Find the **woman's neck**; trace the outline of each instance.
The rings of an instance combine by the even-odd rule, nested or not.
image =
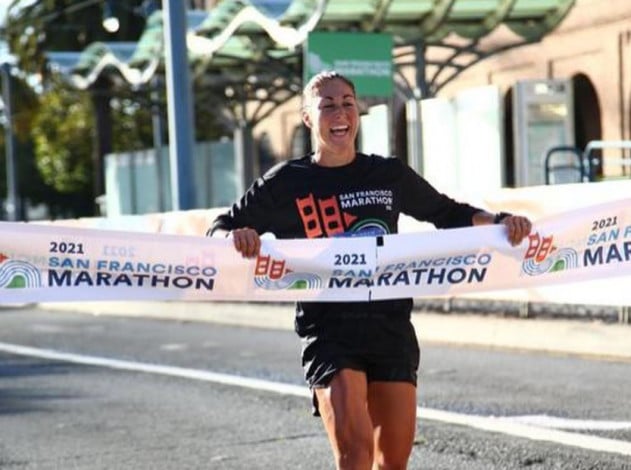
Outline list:
[[[338,167],[347,165],[355,159],[356,155],[355,149],[353,149],[342,153],[330,152],[319,150],[315,151],[312,157],[313,162],[320,166],[327,167]]]

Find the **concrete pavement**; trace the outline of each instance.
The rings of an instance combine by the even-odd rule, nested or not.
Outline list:
[[[563,354],[580,355],[605,359],[631,361],[631,325],[605,323],[593,320],[544,319],[505,318],[496,316],[461,313],[444,314],[415,311],[412,319],[421,343],[436,343]],[[145,317],[176,321],[202,321],[254,327],[282,329],[293,329],[293,304],[212,302],[64,302],[39,304],[38,308],[47,310],[68,311],[96,315],[114,315],[132,317]]]

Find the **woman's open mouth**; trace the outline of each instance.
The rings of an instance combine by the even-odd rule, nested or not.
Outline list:
[[[349,126],[335,126],[331,128],[331,134],[335,136],[343,136],[347,134],[349,130]]]

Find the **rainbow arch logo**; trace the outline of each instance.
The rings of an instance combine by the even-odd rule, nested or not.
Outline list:
[[[559,248],[554,245],[554,237],[551,235],[544,238],[537,232],[528,236],[529,240],[529,247],[522,262],[522,271],[528,275],[532,276],[536,276],[552,272],[575,269],[579,266],[578,253],[572,248]]]
[[[12,260],[0,252],[0,288],[33,288],[42,286],[41,272],[35,266],[27,262],[22,261]]]

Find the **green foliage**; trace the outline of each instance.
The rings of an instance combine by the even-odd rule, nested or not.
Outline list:
[[[93,169],[91,160],[92,150],[92,135],[94,124],[89,98],[86,93],[71,89],[59,83],[42,94],[40,110],[35,120],[32,132],[34,141],[37,166],[45,183],[62,193],[81,193],[87,195],[91,194]]]
[[[30,151],[30,132],[31,124],[37,112],[38,106],[38,100],[36,95],[26,83],[18,77],[10,75],[12,119],[13,140],[14,152],[17,162],[18,181],[20,182],[25,175],[24,168],[28,166],[28,161],[32,154]],[[6,165],[6,128],[3,128],[0,134],[0,176],[0,198],[5,196],[7,190],[5,173]],[[2,85],[4,87],[5,83],[3,78]],[[3,116],[5,120],[7,116]],[[3,115],[5,111],[3,108]]]
[[[110,105],[112,110],[113,130],[113,144],[112,148],[114,152],[121,152],[145,149],[153,147],[153,136],[151,112],[151,106],[144,94],[140,93],[133,93],[128,90],[117,90],[111,100]]]
[[[96,41],[126,41],[138,39],[144,26],[144,19],[132,12],[143,0],[116,1],[114,12],[120,21],[120,30],[115,34],[107,33],[101,25],[103,1],[79,0],[37,0],[27,3],[15,0],[10,5],[5,34],[11,52],[17,59],[17,68],[21,70],[23,76],[39,77],[44,91],[39,96],[29,87],[14,88],[15,115],[16,153],[18,157],[19,195],[35,203],[45,201],[52,213],[64,216],[90,215],[94,212],[93,195],[94,167],[93,163],[95,130],[92,105],[88,93],[64,86],[59,77],[49,73],[46,67],[46,53],[50,51],[80,51]],[[135,117],[122,114],[121,129],[114,134],[113,148],[120,151],[133,142],[136,136],[129,123]],[[114,112],[114,127],[118,125],[118,113]],[[4,179],[0,183],[0,189],[6,193]],[[28,99],[24,99],[25,88],[30,92]],[[0,156],[4,168],[4,157]]]
[[[228,135],[232,136],[232,131],[228,130],[228,126],[224,123],[218,120],[219,111],[225,103],[218,102],[217,97],[199,90],[195,86],[194,91],[193,109],[196,129],[195,136],[196,141],[210,141],[217,140],[222,137]]]
[[[152,105],[149,89],[131,90],[114,70],[102,73],[104,86],[84,91],[69,87],[60,76],[46,68],[46,53],[54,51],[82,51],[92,43],[102,41],[135,41],[141,36],[145,20],[134,12],[142,4],[142,0],[115,0],[113,4],[120,23],[120,29],[116,34],[106,33],[101,24],[104,0],[36,0],[29,2],[14,0],[10,6],[5,35],[12,54],[17,57],[17,66],[23,77],[38,77],[40,81],[34,90],[23,82],[14,88],[16,148],[19,158],[19,193],[32,202],[46,202],[53,212],[65,216],[91,215],[94,211],[95,171],[102,162],[95,162],[96,133],[106,137],[110,130],[96,129],[95,110],[91,97],[92,93],[106,93],[110,98],[111,119],[111,149],[114,153],[153,148]],[[195,105],[196,139],[200,141],[213,140],[227,133],[217,120],[217,110],[222,106],[214,97],[210,99],[202,98],[203,90],[196,89]],[[167,143],[166,101],[163,87],[157,99],[162,116],[163,142]],[[5,180],[0,176],[0,190],[6,193]],[[4,166],[4,152],[0,157],[0,175]],[[5,138],[0,135],[0,150]]]

